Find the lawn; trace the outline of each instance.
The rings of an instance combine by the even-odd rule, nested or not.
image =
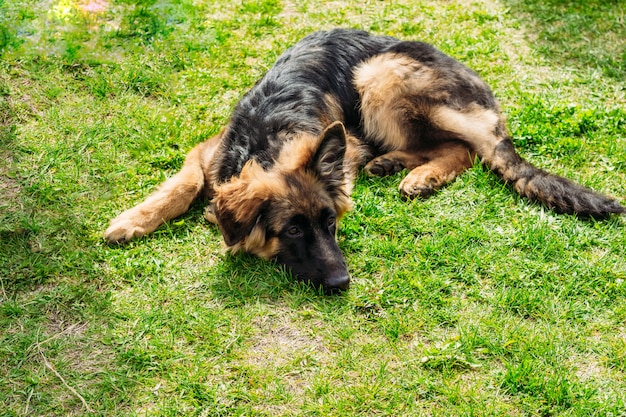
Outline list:
[[[348,293],[327,297],[293,280],[280,266],[243,255],[224,254],[218,229],[202,219],[203,203],[148,236],[123,246],[106,246],[102,234],[110,219],[141,200],[180,167],[189,149],[221,130],[238,98],[268,69],[283,50],[311,31],[343,26],[432,43],[479,72],[499,98],[519,152],[535,164],[620,199],[626,200],[626,4],[618,1],[494,0],[295,1],[155,0],[0,0],[0,416],[524,416],[626,416],[626,218],[595,221],[557,214],[522,199],[480,163],[429,199],[405,203],[396,191],[401,175],[382,179],[358,178],[353,209],[341,221],[337,236],[353,278]]]

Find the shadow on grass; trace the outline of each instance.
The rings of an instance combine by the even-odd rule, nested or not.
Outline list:
[[[332,302],[336,300],[340,301],[344,298],[342,294],[327,295],[321,290],[298,280],[283,266],[273,261],[267,261],[248,254],[227,254],[214,267],[209,273],[212,278],[212,294],[230,306],[236,306],[266,302],[272,304],[278,301],[286,301],[295,308],[306,305]]]
[[[606,76],[620,81],[626,78],[626,52],[623,41],[626,37],[626,26],[616,18],[612,19],[606,16],[623,16],[626,11],[626,3],[615,0],[565,1],[559,0],[504,0],[503,3],[509,8],[511,16],[518,18],[525,32],[533,37],[529,40],[528,45],[559,66],[565,65],[581,69],[598,69]]]

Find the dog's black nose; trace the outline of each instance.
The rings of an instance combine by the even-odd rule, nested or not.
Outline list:
[[[343,291],[347,290],[349,287],[350,279],[349,275],[341,275],[333,277],[326,279],[326,287],[330,292]]]

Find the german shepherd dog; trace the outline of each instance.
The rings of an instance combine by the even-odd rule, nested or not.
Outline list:
[[[368,174],[379,176],[390,175],[405,169],[409,171],[398,187],[404,198],[426,197],[471,167],[477,157],[522,196],[541,203],[557,212],[599,218],[626,211],[617,201],[535,167],[520,157],[514,148],[498,104],[486,83],[474,72],[429,44],[371,35],[362,31],[337,29],[311,34],[286,51],[266,74],[238,103],[227,126],[216,136],[190,150],[180,172],[163,184],[143,202],[114,218],[104,236],[109,243],[119,243],[152,232],[161,224],[186,212],[195,199],[203,197],[210,201],[204,216],[219,227],[227,247],[232,252],[243,251],[284,264],[297,278],[329,292],[348,289],[350,279],[346,264],[335,238],[338,219],[352,207],[350,197],[357,171],[363,167]]]

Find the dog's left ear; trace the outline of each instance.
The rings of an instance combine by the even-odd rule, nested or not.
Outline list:
[[[215,195],[212,204],[215,217],[226,244],[230,247],[234,246],[244,241],[262,220],[265,211],[269,204],[268,196],[263,181],[256,180],[257,172],[262,172],[262,168],[255,163],[249,163],[244,167],[240,176],[216,188]]]
[[[322,134],[318,147],[313,157],[309,162],[307,168],[313,172],[326,184],[329,189],[334,189],[339,188],[343,185],[344,179],[343,163],[346,150],[346,134],[344,126],[341,122],[335,122],[327,127]]]
[[[246,211],[243,215],[231,206],[222,208],[215,211],[218,226],[227,246],[232,247],[242,242],[251,234],[252,230],[262,222],[262,212],[267,203],[259,200],[251,200],[241,204],[248,204]]]

